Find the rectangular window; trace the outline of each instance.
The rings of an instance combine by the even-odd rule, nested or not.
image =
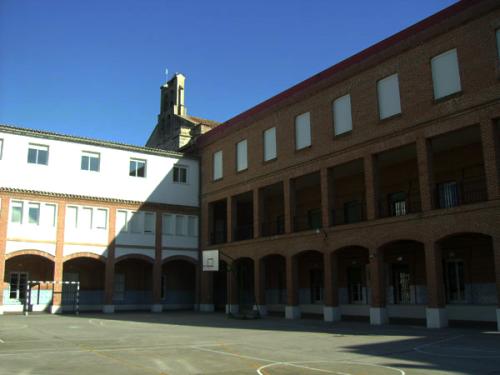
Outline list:
[[[127,232],[128,230],[128,223],[127,219],[128,213],[127,211],[119,210],[117,212],[116,220],[116,224],[118,232]]]
[[[2,159],[3,149],[3,139],[0,139],[0,160]]]
[[[95,224],[96,228],[101,229],[106,229],[107,227],[107,210],[105,209],[97,209],[96,212],[96,217]]]
[[[100,169],[100,154],[98,153],[86,152],[82,152],[81,161],[81,170],[94,171],[98,172]]]
[[[265,130],[264,135],[264,161],[268,161],[276,158],[277,156],[276,139],[276,128],[274,127],[269,129]]]
[[[93,211],[92,208],[85,207],[81,209],[81,213],[80,228],[87,230],[93,229],[92,228],[93,215]]]
[[[129,175],[135,177],[145,177],[146,175],[146,160],[134,159],[130,159],[130,162]]]
[[[237,149],[236,155],[237,161],[237,171],[242,171],[248,168],[247,147],[247,141],[246,139],[239,142],[236,147]]]
[[[408,195],[404,192],[399,192],[395,193],[389,194],[390,214],[392,216],[403,216],[407,214],[407,210],[406,203],[407,199],[406,195]]]
[[[397,73],[382,79],[377,82],[378,105],[379,109],[379,116],[381,120],[401,113],[400,95],[398,74]]]
[[[54,227],[56,224],[56,205],[54,204],[44,204],[43,208],[41,213],[42,217],[41,221],[43,225],[51,227]]]
[[[163,234],[169,235],[173,235],[174,233],[174,220],[173,215],[169,214],[164,214],[163,217],[162,224],[162,228]]]
[[[197,217],[195,216],[188,216],[188,236],[196,237],[198,232],[197,221]]]
[[[351,101],[350,96],[351,95],[347,94],[335,100],[333,104],[334,132],[335,135],[338,135],[352,131],[352,124]]]
[[[461,86],[458,61],[457,50],[453,49],[436,56],[431,59],[432,76],[434,92],[434,98],[439,99],[461,91]]]
[[[173,182],[176,183],[182,183],[186,184],[187,182],[187,167],[178,165],[173,167]]]
[[[10,272],[10,286],[9,299],[24,300],[26,296],[27,283],[28,279],[28,273],[24,272]]]
[[[147,233],[154,233],[155,223],[155,216],[153,213],[147,212],[145,213],[144,214],[144,232]]]
[[[40,219],[40,204],[36,203],[29,203],[28,208],[28,223],[31,224],[39,225]]]
[[[132,212],[131,215],[129,223],[130,227],[130,231],[133,233],[143,233],[143,231],[141,225],[141,220],[140,216],[141,216],[140,212]]]
[[[213,180],[217,180],[222,178],[223,176],[223,153],[221,149],[213,154]]]
[[[186,235],[185,224],[185,216],[181,215],[176,215],[176,235],[181,236],[182,236]]]
[[[459,194],[458,185],[456,181],[451,181],[438,184],[439,208],[449,208],[454,207],[459,205]]]
[[[70,228],[72,229],[77,228],[78,222],[78,207],[74,206],[67,206],[66,211],[66,228]]]
[[[22,224],[23,218],[23,202],[17,201],[12,201],[11,208],[11,223]]]
[[[296,150],[298,150],[311,146],[311,141],[310,118],[310,113],[308,112],[300,115],[296,117],[295,122],[295,134]]]
[[[48,165],[48,154],[49,150],[48,146],[43,145],[29,144],[28,153],[28,163],[33,164]]]

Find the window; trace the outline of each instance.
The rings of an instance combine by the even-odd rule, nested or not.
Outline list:
[[[334,124],[334,134],[338,135],[352,131],[352,124],[351,103],[350,94],[341,97],[335,100],[333,104]]]
[[[185,225],[185,217],[182,215],[176,215],[176,235],[180,236],[184,236],[186,234]]]
[[[247,141],[246,139],[237,143],[237,150],[236,154],[237,162],[237,171],[242,171],[248,168],[247,147]]]
[[[350,304],[361,304],[365,302],[364,293],[364,267],[358,266],[347,267],[348,300]]]
[[[101,229],[106,229],[107,227],[107,210],[105,209],[97,209],[96,212],[96,225],[95,223],[96,228]]]
[[[28,223],[31,224],[39,225],[40,219],[40,204],[36,203],[29,203],[28,208]]]
[[[411,304],[411,287],[410,268],[408,264],[392,264],[393,287],[394,303],[397,304]]]
[[[130,231],[133,233],[143,233],[143,232],[140,221],[140,213],[138,212],[132,212],[131,215],[129,225],[130,223]]]
[[[223,176],[223,153],[221,149],[213,154],[213,180],[217,180],[222,178]]]
[[[360,202],[358,201],[349,201],[351,202],[346,202],[344,205],[344,221],[346,224],[350,223],[354,223],[362,221],[362,206]]]
[[[497,29],[496,32],[496,37],[497,49],[497,53],[499,60],[500,58],[500,29]],[[1,159],[1,155],[0,153],[0,157]]]
[[[117,213],[116,220],[117,230],[120,232],[127,232],[128,230],[128,223],[127,219],[128,213],[127,211],[118,210]]]
[[[449,181],[451,182],[446,182],[438,184],[439,208],[449,208],[454,207],[459,205],[458,185],[456,181]]]
[[[176,183],[182,183],[186,184],[187,182],[187,167],[183,166],[177,166],[179,165],[173,167],[173,182]]]
[[[92,229],[92,217],[93,212],[92,208],[89,208],[85,207],[81,209],[81,217],[79,225],[80,223],[80,228],[89,230]]]
[[[146,173],[146,162],[145,160],[135,159],[130,159],[130,164],[129,175],[135,177],[145,177]]]
[[[41,212],[42,217],[41,221],[43,225],[50,226],[54,227],[56,224],[56,205],[54,204],[44,204],[44,205]]]
[[[3,139],[0,139],[0,160],[2,159],[3,147]]]
[[[378,104],[379,110],[379,116],[381,120],[401,113],[400,95],[399,88],[399,82],[398,75],[397,73],[390,76],[380,80],[377,83]]]
[[[162,225],[162,229],[163,233],[169,235],[173,235],[174,233],[174,220],[173,215],[169,214],[164,214],[163,217]]]
[[[17,201],[12,201],[11,208],[11,222],[14,223],[18,224],[22,224],[23,216],[23,202]]]
[[[9,299],[24,300],[26,296],[27,283],[28,277],[28,273],[24,272],[10,272],[10,286]]]
[[[155,216],[153,213],[147,212],[145,213],[144,214],[144,232],[147,233],[154,233],[155,223]]]
[[[274,127],[269,129],[265,130],[264,135],[264,161],[268,161],[276,158],[277,156],[276,141],[276,128]]]
[[[457,260],[447,260],[445,264],[446,293],[447,303],[462,303],[466,302],[465,290],[464,271],[464,262],[461,260],[455,259]]]
[[[81,161],[81,170],[94,171],[98,172],[100,169],[100,153],[82,152]]]
[[[310,114],[311,113],[307,112],[296,117],[295,122],[295,134],[296,150],[298,150],[311,146],[311,142],[310,119]]]
[[[196,216],[188,216],[188,236],[190,236],[194,237],[198,235],[197,218]]]
[[[77,228],[78,220],[78,207],[74,206],[68,206],[66,209],[66,228],[73,228],[71,229]]]
[[[461,91],[461,87],[459,70],[457,52],[455,48],[431,59],[432,76],[434,92],[434,98],[439,99],[460,91]]]
[[[398,193],[393,193],[389,195],[390,212],[391,216],[403,216],[407,214],[406,203],[406,193],[404,192],[396,192]]]
[[[41,145],[29,144],[28,153],[28,163],[33,164],[49,165],[48,164],[48,150],[49,150],[48,146]]]

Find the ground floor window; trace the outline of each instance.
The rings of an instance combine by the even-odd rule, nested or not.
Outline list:
[[[10,292],[9,299],[24,300],[26,296],[26,292],[28,277],[28,272],[10,272]]]
[[[466,302],[465,290],[464,269],[464,264],[463,260],[447,260],[445,263],[445,273],[446,289],[447,303],[462,303]]]
[[[364,271],[364,267],[357,266],[355,267],[349,267],[347,270],[348,295],[350,304],[361,304],[365,302],[363,292],[364,279],[363,275]]]
[[[409,265],[407,264],[393,264],[392,267],[393,284],[394,302],[396,304],[410,304],[411,302],[410,274]]]

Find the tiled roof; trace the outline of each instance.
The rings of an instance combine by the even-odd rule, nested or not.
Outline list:
[[[0,132],[2,132],[14,134],[61,141],[72,142],[118,149],[126,151],[137,152],[162,156],[169,156],[178,158],[183,157],[193,158],[178,152],[164,150],[156,148],[144,147],[133,145],[116,142],[100,140],[90,138],[75,136],[40,130],[25,128],[4,124],[0,124]]]
[[[181,117],[187,120],[196,124],[201,124],[214,128],[221,124],[220,122],[215,121],[202,118],[194,116],[188,115],[183,115],[179,117]]]

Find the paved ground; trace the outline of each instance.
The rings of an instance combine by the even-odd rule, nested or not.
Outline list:
[[[422,327],[395,325],[372,327],[366,323],[341,323],[331,324],[313,320],[287,321],[280,318],[268,318],[261,320],[228,320],[223,314],[206,314],[171,312],[162,314],[70,315],[58,316],[44,315],[0,315],[0,374],[42,375],[113,374],[121,375],[140,374],[254,374],[267,375],[290,374],[296,375],[323,374],[353,375],[368,374],[500,374],[500,332],[469,329],[428,330]]]

